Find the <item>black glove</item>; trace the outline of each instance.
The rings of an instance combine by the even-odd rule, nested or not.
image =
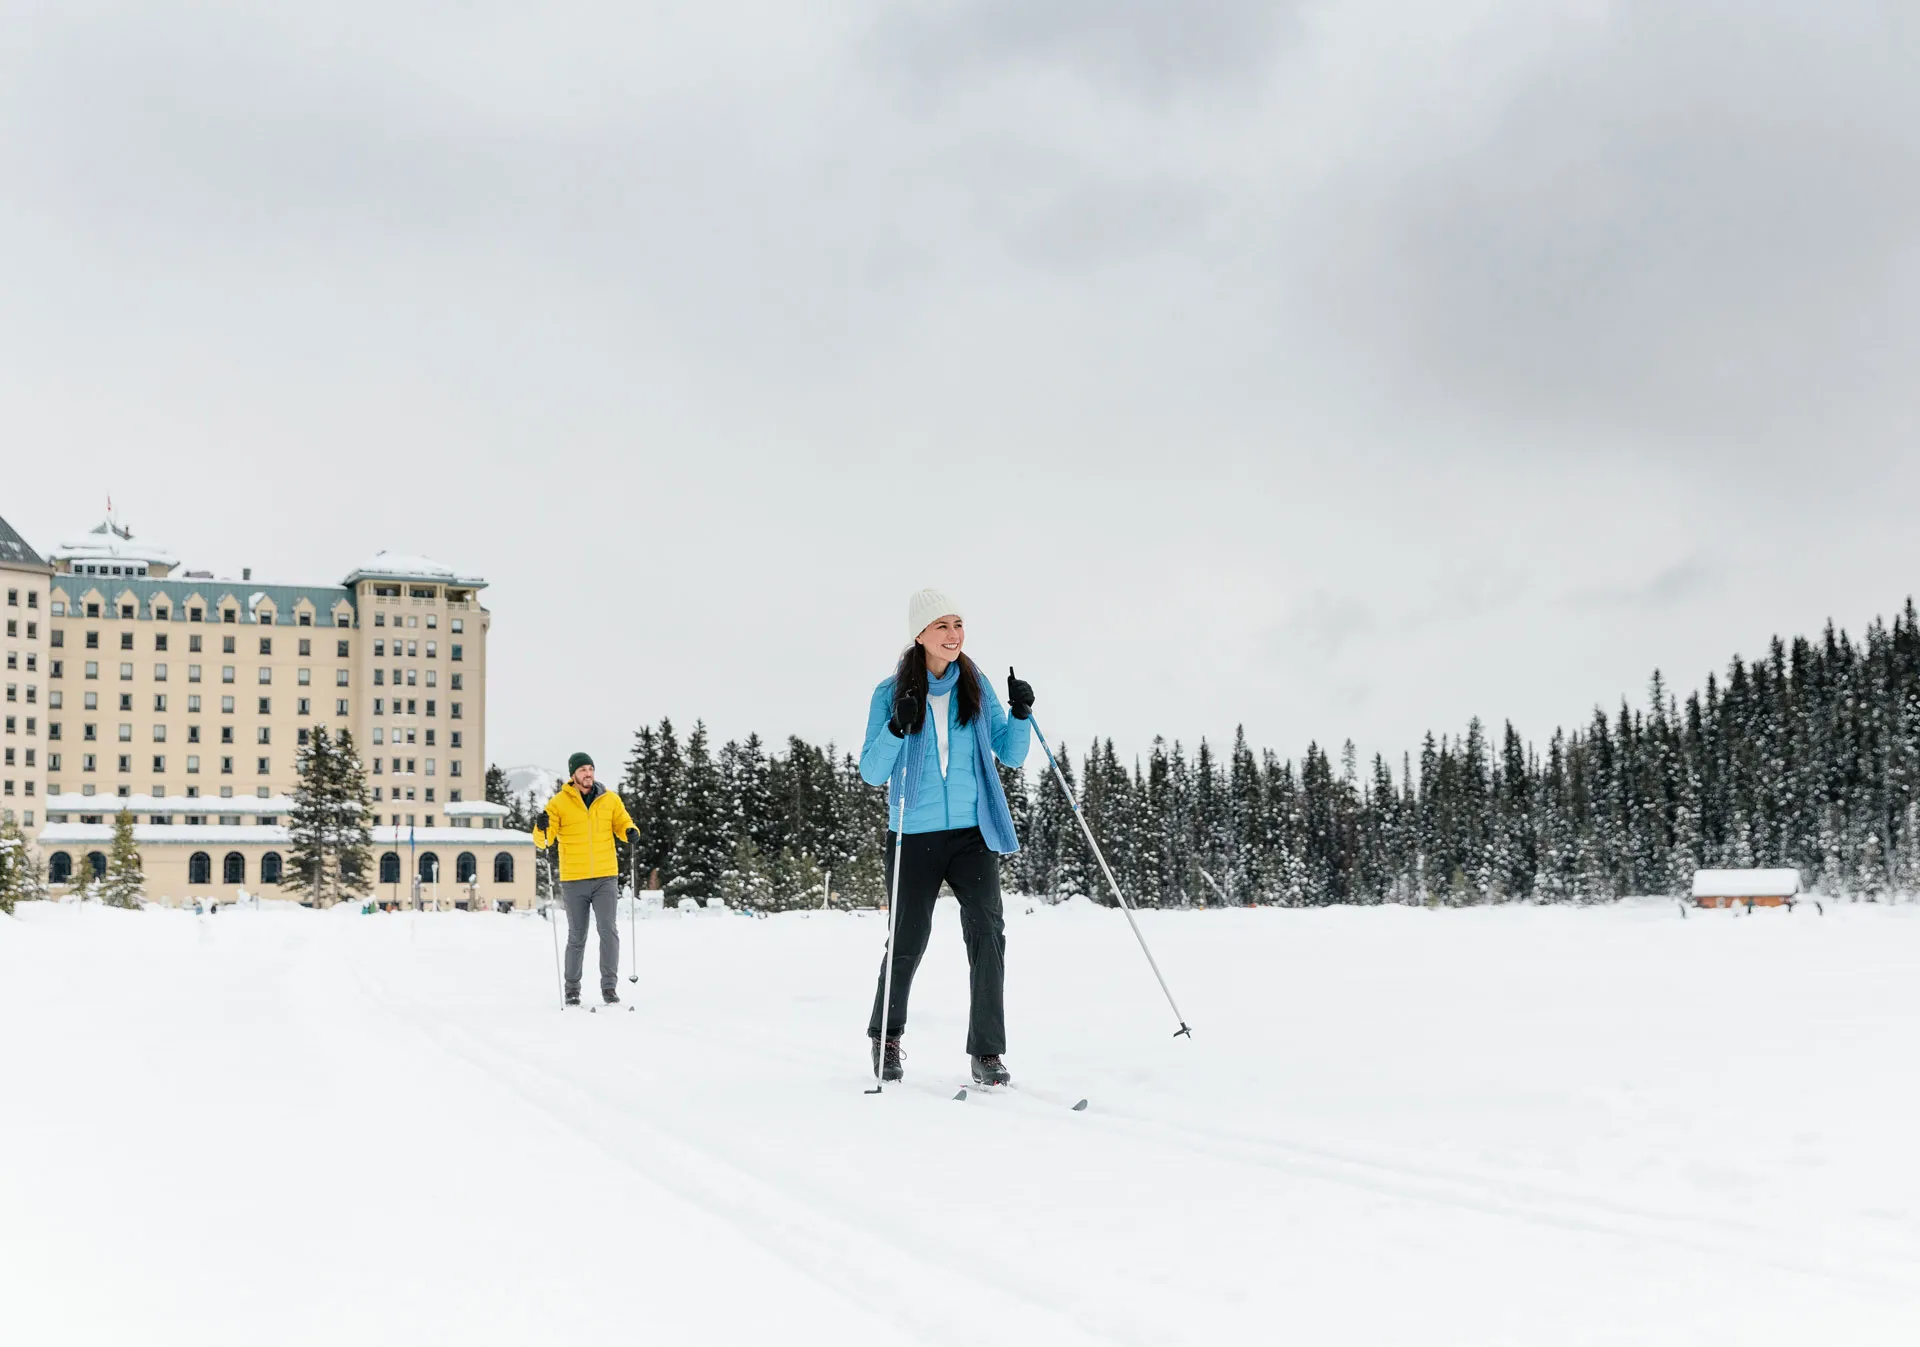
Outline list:
[[[543,809],[536,816],[535,824],[538,830],[545,832],[550,829],[550,822],[548,812]]]
[[[922,695],[915,689],[902,684],[897,686],[894,697],[892,718],[889,725],[890,731],[897,737],[903,738],[910,734],[918,732],[922,725],[924,717],[924,703]]]
[[[1010,715],[1018,719],[1027,719],[1035,700],[1035,695],[1029,683],[1016,677],[1013,669],[1010,665],[1008,679],[1008,698]]]
[[[630,844],[636,844],[640,837],[640,833],[637,827],[631,827],[627,830],[626,837],[626,841]]]

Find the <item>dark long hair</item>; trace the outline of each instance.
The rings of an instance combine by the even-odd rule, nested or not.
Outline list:
[[[960,669],[957,692],[959,725],[968,725],[979,714],[981,707],[980,677],[976,666],[964,652],[958,655],[956,661]],[[923,710],[926,704],[929,679],[924,647],[916,641],[908,646],[900,658],[896,671],[897,686],[904,686],[918,692]]]

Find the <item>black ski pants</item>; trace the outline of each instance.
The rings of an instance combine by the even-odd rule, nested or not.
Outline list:
[[[971,1005],[967,1049],[969,1055],[997,1055],[1005,1052],[1004,980],[1004,921],[999,879],[999,856],[988,848],[978,827],[906,834],[902,851],[897,912],[894,917],[892,998],[887,1019],[887,1037],[903,1035],[912,981],[930,938],[935,901],[944,880],[958,899],[970,974]],[[884,956],[869,1023],[869,1037],[879,1037],[887,969]],[[888,893],[892,894],[896,836],[888,833],[885,865]]]

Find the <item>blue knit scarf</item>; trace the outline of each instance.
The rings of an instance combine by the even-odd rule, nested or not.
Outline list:
[[[992,694],[982,681],[982,706],[971,726],[976,751],[977,823],[990,850],[1001,855],[1017,853],[1019,847],[1010,810],[1002,787],[991,743],[991,720],[986,706]],[[930,720],[934,712],[930,705],[923,715],[921,727],[909,736],[893,772],[891,783],[892,798],[903,801],[902,810],[910,807],[929,745],[923,736],[938,735]],[[928,698],[954,692],[958,683],[960,664],[955,660],[940,678],[928,677]],[[938,752],[936,739],[932,751]]]

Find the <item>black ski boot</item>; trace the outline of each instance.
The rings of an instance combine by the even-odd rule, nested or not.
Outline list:
[[[564,1000],[567,1007],[578,1007],[581,1003],[579,990],[576,988],[566,990]]]
[[[870,1038],[872,1069],[884,1082],[903,1080],[903,1053],[901,1049],[901,1038],[892,1037],[885,1040],[884,1069],[882,1063],[882,1044],[879,1038]]]
[[[602,989],[603,1002],[607,1005],[619,1004],[621,999],[618,995],[616,989],[610,987]]]
[[[971,1056],[972,1078],[975,1084],[985,1086],[1009,1086],[1011,1078],[999,1054]]]

